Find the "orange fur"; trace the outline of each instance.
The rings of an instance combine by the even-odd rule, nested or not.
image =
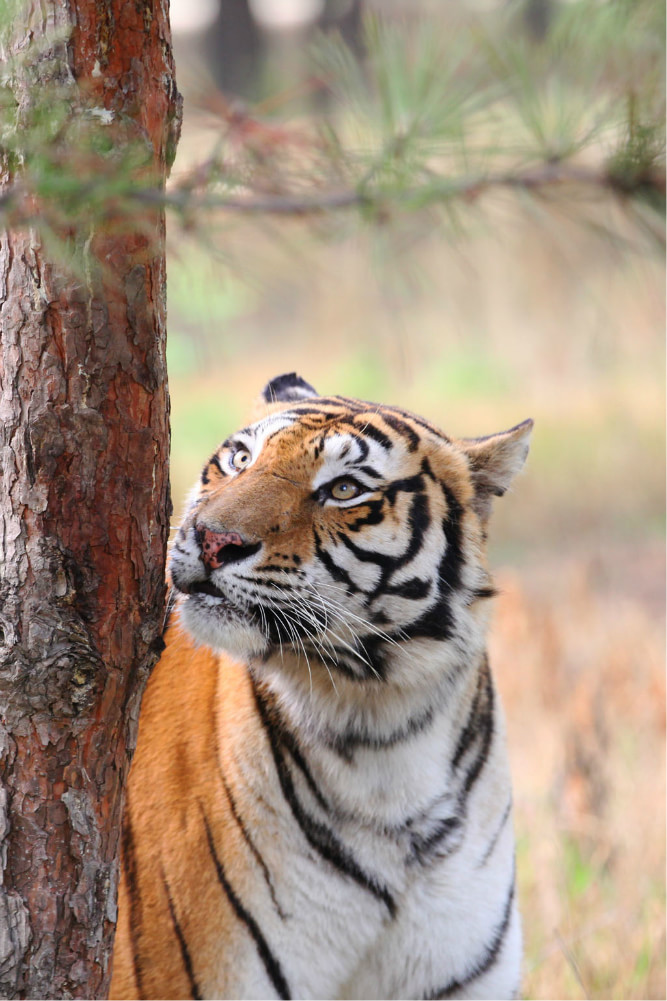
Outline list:
[[[224,744],[233,743],[236,729],[241,728],[249,755],[253,749],[246,744],[254,710],[248,678],[240,665],[195,645],[176,621],[166,633],[166,649],[148,684],[142,707],[137,752],[133,763],[126,812],[125,844],[132,838],[142,912],[141,950],[161,956],[160,963],[137,973],[133,959],[131,875],[124,868],[119,889],[119,917],[110,996],[117,999],[164,998],[164,983],[172,984],[171,998],[192,996],[174,923],[164,919],[169,909],[163,876],[168,880],[175,916],[187,939],[188,949],[197,952],[198,969],[218,970],[222,958],[215,945],[228,924],[230,937],[236,919],[219,889],[200,817],[202,807],[215,828],[216,847],[225,867],[234,870],[236,886],[243,883],[244,856],[241,847],[242,836],[232,814],[220,772],[219,713],[224,716]],[[233,780],[234,758],[226,756],[232,767],[228,782]],[[224,694],[216,712],[218,687]],[[160,815],[159,828],[154,823],[154,816]],[[162,873],[160,859],[169,872]],[[180,851],[185,840],[187,853]]]

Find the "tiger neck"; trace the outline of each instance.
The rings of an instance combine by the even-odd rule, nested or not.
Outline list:
[[[445,829],[461,812],[461,798],[472,763],[488,753],[495,726],[502,726],[502,722],[493,723],[494,690],[484,648],[474,658],[444,658],[439,675],[408,691],[387,681],[358,684],[354,690],[337,682],[338,693],[322,684],[312,663],[313,687],[311,692],[307,670],[305,683],[284,662],[275,666],[275,671],[251,672],[254,697],[270,751],[288,799],[294,796],[315,816],[335,818],[342,831],[348,821],[366,828],[383,840],[387,831],[410,829],[419,842],[421,828],[427,841],[433,823]]]
[[[313,659],[307,665],[304,659],[287,655],[272,657],[260,665],[249,665],[257,694],[284,732],[312,751],[326,749],[351,762],[360,751],[381,751],[407,744],[437,727],[441,736],[448,731],[455,734],[478,685],[480,674],[488,673],[485,637],[481,633],[473,644],[468,637],[464,653],[461,644],[420,640],[409,641],[386,653],[386,676],[355,680],[336,676],[329,667]]]

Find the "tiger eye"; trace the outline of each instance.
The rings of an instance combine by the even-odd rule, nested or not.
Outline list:
[[[332,485],[330,489],[330,494],[333,499],[344,501],[356,497],[360,492],[360,488],[356,482],[352,480],[340,480]]]
[[[233,454],[231,458],[231,465],[237,470],[242,470],[249,464],[251,457],[250,452],[244,448],[238,448]]]

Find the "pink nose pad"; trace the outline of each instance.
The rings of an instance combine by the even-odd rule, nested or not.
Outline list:
[[[242,538],[237,532],[215,532],[202,525],[197,525],[197,532],[202,551],[202,559],[206,567],[211,570],[220,568],[225,562],[219,555],[223,547],[232,545],[239,546],[245,545]]]

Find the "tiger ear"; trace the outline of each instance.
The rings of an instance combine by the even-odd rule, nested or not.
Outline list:
[[[293,402],[311,397],[315,397],[319,395],[315,389],[295,372],[276,376],[266,385],[262,393],[262,398],[265,403],[270,404],[278,402]]]
[[[464,439],[459,442],[468,456],[474,493],[472,506],[483,522],[488,521],[493,496],[502,496],[507,490],[513,478],[522,468],[528,453],[530,436],[533,426],[533,420],[529,419],[506,431],[489,436],[475,439]]]

